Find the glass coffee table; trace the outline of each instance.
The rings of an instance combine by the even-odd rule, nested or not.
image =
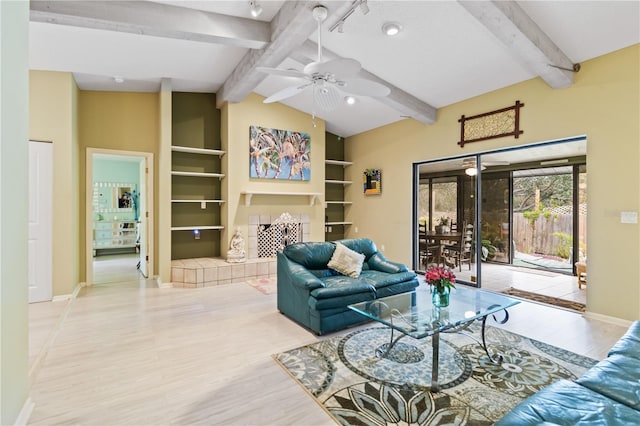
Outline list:
[[[438,392],[439,333],[461,333],[480,343],[492,363],[499,364],[503,356],[499,353],[490,353],[485,341],[485,328],[487,319],[490,314],[497,323],[504,324],[510,319],[506,309],[520,303],[516,299],[483,290],[468,288],[460,285],[451,291],[450,305],[445,308],[433,307],[430,291],[420,290],[349,305],[349,308],[375,321],[390,327],[391,332],[389,343],[376,351],[376,356],[383,358],[389,355],[398,341],[407,336],[417,339],[421,339],[431,336],[432,354],[431,391]],[[469,333],[468,327],[475,321],[482,321],[481,340]],[[502,318],[498,319],[495,314],[502,311]],[[394,337],[394,331],[400,332]]]

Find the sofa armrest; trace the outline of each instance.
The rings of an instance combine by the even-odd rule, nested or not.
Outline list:
[[[289,279],[292,284],[298,287],[304,288],[310,292],[315,289],[325,287],[325,284],[303,266],[290,260],[283,255],[278,255],[278,261],[282,263],[283,268],[279,268],[279,272],[285,270]]]
[[[378,252],[369,258],[367,262],[370,269],[388,273],[394,273],[407,272],[408,270],[407,266],[401,263],[395,262],[388,260],[385,256]]]

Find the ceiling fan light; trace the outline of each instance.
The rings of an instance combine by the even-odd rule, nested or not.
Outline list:
[[[340,104],[341,97],[337,89],[333,87],[324,85],[321,86],[317,85],[314,88],[314,100],[321,109],[325,111],[329,111],[334,109]]]
[[[388,36],[393,37],[391,36],[396,36],[400,32],[402,27],[397,23],[393,22],[388,22],[384,24],[383,23],[382,29],[383,33]]]
[[[261,5],[254,1],[250,1],[250,12],[253,18],[258,18],[261,14],[263,11],[263,9]]]
[[[356,101],[355,97],[351,96],[346,96],[344,99],[347,104],[349,105],[353,105],[357,102]]]

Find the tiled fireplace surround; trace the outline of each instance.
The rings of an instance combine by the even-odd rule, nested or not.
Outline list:
[[[283,222],[283,217],[286,223],[289,219],[286,213],[281,215],[255,215],[249,216],[248,236],[244,239],[247,253],[247,261],[243,263],[227,263],[223,258],[200,258],[173,260],[171,266],[171,283],[173,287],[193,288],[220,285],[241,282],[251,279],[276,277],[276,257],[258,257],[258,228]],[[310,241],[310,221],[308,215],[291,215],[290,221],[302,228],[302,241]],[[265,242],[261,240],[263,250]],[[280,242],[271,242],[276,245]]]

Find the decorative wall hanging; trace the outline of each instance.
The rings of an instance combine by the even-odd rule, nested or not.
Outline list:
[[[250,178],[281,179],[309,181],[311,169],[310,153],[311,149],[311,139],[310,134],[285,130],[273,129],[256,126],[250,126]]]
[[[366,169],[363,173],[363,179],[364,195],[375,195],[381,193],[381,169]]]
[[[480,141],[508,136],[513,136],[517,139],[523,132],[519,127],[519,109],[525,105],[517,100],[513,106],[469,117],[462,116],[458,121],[461,123],[461,134],[459,144],[461,148],[467,143]]]

